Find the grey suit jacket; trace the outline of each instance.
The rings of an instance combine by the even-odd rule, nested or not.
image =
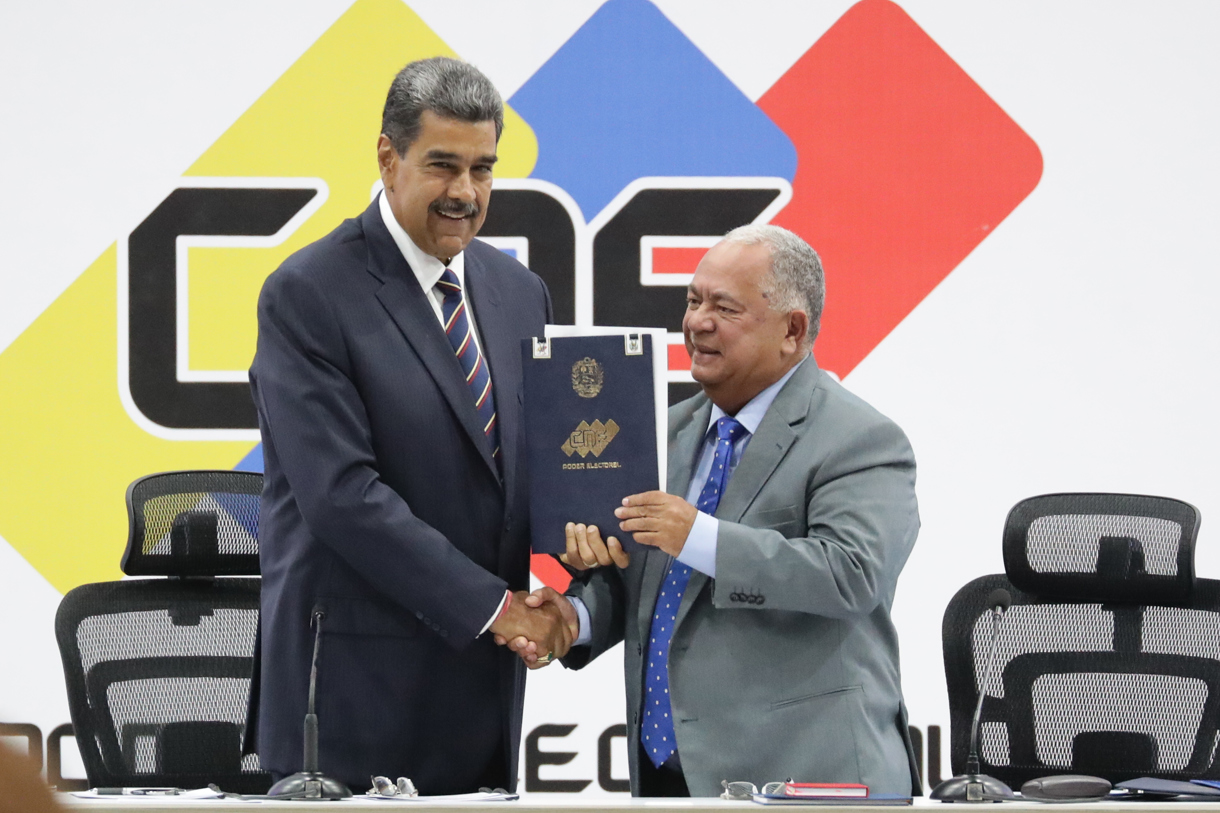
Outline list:
[[[898,640],[890,616],[895,585],[918,534],[914,456],[902,430],[821,371],[810,356],[777,395],[731,477],[716,513],[719,525],[715,580],[694,571],[679,609],[670,656],[670,687],[678,748],[688,786],[693,796],[718,795],[721,780],[840,782],[864,782],[875,793],[910,793],[914,782],[900,683]],[[627,569],[598,568],[572,584],[569,593],[582,599],[591,613],[592,643],[572,650],[564,664],[575,669],[624,640],[629,754],[633,791],[637,796],[641,697],[651,616],[670,557],[652,548],[634,556]],[[685,496],[710,417],[711,403],[702,393],[669,410],[669,493]]]

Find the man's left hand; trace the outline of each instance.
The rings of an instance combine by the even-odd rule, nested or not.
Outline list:
[[[630,532],[637,543],[658,548],[675,557],[681,552],[698,512],[696,508],[681,498],[662,491],[651,491],[629,496],[623,500],[623,506],[615,510],[616,517],[620,519],[619,528],[625,532]]]

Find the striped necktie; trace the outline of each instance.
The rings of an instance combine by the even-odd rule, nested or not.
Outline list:
[[[641,739],[650,761],[658,768],[676,752],[676,741],[669,692],[668,658],[678,610],[692,571],[688,566],[674,559],[664,579],[656,604],[651,627],[645,678],[644,709]],[[729,466],[734,443],[748,432],[746,428],[732,417],[724,416],[715,425],[718,438],[710,473],[698,499],[697,510],[714,515],[728,479]]]
[[[484,358],[475,340],[461,286],[454,272],[447,267],[436,284],[444,296],[442,307],[443,325],[448,339],[458,359],[473,397],[476,411],[493,456],[498,465],[500,461],[500,447],[495,404],[489,371]]]

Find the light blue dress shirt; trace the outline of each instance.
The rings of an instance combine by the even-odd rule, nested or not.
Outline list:
[[[719,520],[707,513],[698,512],[681,551],[676,558],[681,562],[715,579]],[[733,416],[748,431],[734,444],[729,464],[730,479],[745,450],[779,392],[800,366],[807,362],[807,357],[777,381],[759,393]],[[694,506],[711,471],[717,439],[714,429],[716,422],[726,414],[721,408],[713,404],[699,458],[685,500]],[[579,618],[579,634],[572,645],[585,645],[591,641],[590,617],[587,608],[579,598],[570,598]]]

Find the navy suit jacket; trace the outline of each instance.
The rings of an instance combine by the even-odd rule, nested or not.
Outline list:
[[[503,759],[509,783],[515,783],[525,675],[519,658],[480,633],[507,590],[528,589],[529,555],[528,501],[522,440],[521,339],[540,335],[552,312],[545,283],[509,256],[475,240],[465,249],[465,284],[493,382],[503,466],[494,463],[461,369],[425,294],[386,228],[375,201],[363,214],[288,258],[267,280],[260,295],[258,345],[250,376],[264,445],[265,477],[260,524],[260,554],[263,580],[258,687],[252,715],[262,766],[282,775],[300,770],[313,634],[310,617],[316,608],[325,611],[317,684],[321,770],[352,785],[366,788],[371,774],[410,776],[424,794],[473,791],[496,759]]]

